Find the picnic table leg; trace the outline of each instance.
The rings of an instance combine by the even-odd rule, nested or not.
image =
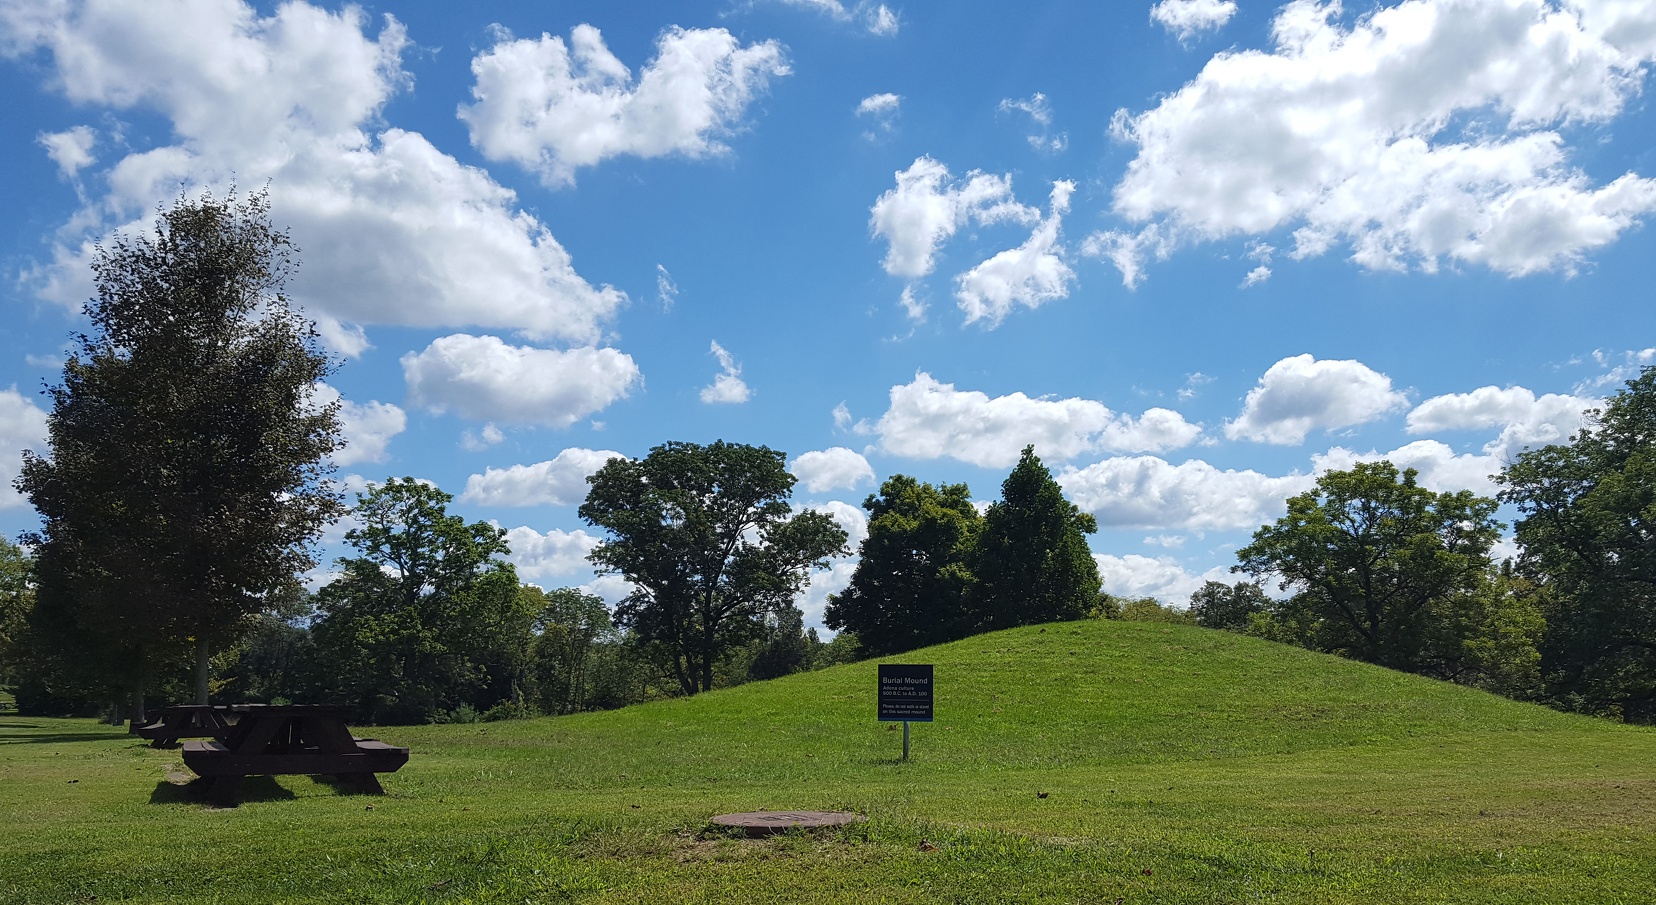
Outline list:
[[[237,807],[239,803],[239,788],[244,777],[237,775],[226,775],[212,778],[206,790],[208,800],[217,807],[232,808]]]

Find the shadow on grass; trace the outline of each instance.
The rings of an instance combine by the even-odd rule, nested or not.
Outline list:
[[[0,722],[0,729],[38,729],[43,727],[38,724],[6,722]]]
[[[198,778],[187,783],[181,784],[165,781],[158,782],[150,797],[150,804],[198,804],[207,802],[206,789],[206,780]],[[297,798],[294,792],[282,787],[273,776],[251,776],[244,779],[237,794],[237,801],[243,804],[256,802],[291,801]]]
[[[15,736],[0,736],[0,745],[31,743],[58,743],[119,740],[132,738],[125,732],[111,732],[92,734],[58,734]]]

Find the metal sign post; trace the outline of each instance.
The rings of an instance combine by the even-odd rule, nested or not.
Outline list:
[[[903,761],[908,760],[910,751],[910,722],[932,722],[934,712],[934,667],[930,664],[878,664],[878,720],[884,722],[903,722]]]

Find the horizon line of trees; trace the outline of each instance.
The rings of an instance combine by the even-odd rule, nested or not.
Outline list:
[[[414,478],[391,479],[359,495],[338,576],[313,595],[300,586],[322,529],[348,511],[328,478],[341,437],[337,403],[321,404],[316,389],[335,366],[283,292],[298,252],[269,219],[265,193],[244,197],[180,199],[158,212],[153,234],[118,236],[93,254],[95,294],[59,384],[50,387],[49,455],[26,454],[17,485],[41,514],[41,528],[0,547],[0,677],[30,709],[82,710],[101,702],[110,718],[145,715],[151,695],[206,704],[212,696],[348,702],[370,723],[569,712],[662,695],[686,695],[855,657],[882,656],[1017,625],[1091,617],[1193,621],[1597,715],[1656,722],[1656,367],[1646,367],[1566,442],[1524,451],[1497,476],[1498,498],[1430,491],[1385,460],[1325,473],[1239,551],[1236,570],[1253,581],[1205,584],[1182,614],[1151,601],[1105,595],[1086,537],[1098,524],[1069,501],[1029,446],[1001,486],[1001,497],[980,513],[964,484],[934,486],[896,474],[865,500],[870,527],[848,587],[828,600],[825,623],[843,633],[827,645],[805,629],[796,602],[812,572],[849,553],[846,533],[826,513],[793,507],[785,454],[759,445],[665,442],[640,459],[612,459],[592,475],[579,515],[605,535],[588,557],[600,573],[624,577],[632,591],[614,609],[575,589],[544,590],[519,581],[501,528],[447,514],[448,494]],[[1500,503],[1515,506],[1520,558],[1498,567],[1491,557]],[[1286,595],[1275,599],[1259,583],[1272,579]]]

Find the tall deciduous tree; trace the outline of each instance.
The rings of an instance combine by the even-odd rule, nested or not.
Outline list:
[[[312,629],[321,660],[329,666],[333,693],[347,698],[371,721],[427,721],[465,704],[481,710],[510,696],[497,689],[492,700],[478,695],[490,685],[489,663],[510,661],[509,651],[528,636],[535,613],[530,599],[521,596],[514,566],[500,558],[510,552],[502,529],[446,513],[451,495],[412,478],[391,479],[361,495],[356,512],[360,524],[345,535],[359,555],[339,560],[342,575],[319,591],[315,599],[321,617]]]
[[[589,704],[593,682],[592,669],[599,645],[616,641],[611,615],[602,598],[573,588],[563,588],[547,591],[526,587],[522,593],[532,593],[537,599],[536,635],[533,641],[532,656],[541,707],[547,713],[560,714],[586,710]]]
[[[78,336],[59,385],[50,388],[49,453],[44,457],[27,454],[17,485],[41,513],[44,526],[28,539],[41,559],[42,592],[68,595],[61,606],[131,672],[139,698],[148,660],[165,649],[194,640],[198,701],[206,702],[208,658],[299,573],[314,565],[310,543],[342,507],[326,482],[327,456],[341,444],[337,405],[316,405],[315,388],[332,368],[309,323],[292,308],[282,289],[296,262],[288,235],[272,226],[264,193],[241,199],[182,198],[158,215],[153,234],[122,236],[97,249],[92,265],[97,295],[84,307],[92,332]]]
[[[1433,648],[1443,642],[1434,636],[1463,596],[1476,593],[1491,568],[1488,553],[1501,528],[1493,518],[1497,503],[1465,491],[1439,494],[1418,486],[1414,468],[1400,473],[1391,462],[1359,463],[1351,471],[1331,471],[1318,478],[1315,489],[1288,499],[1286,516],[1256,531],[1251,544],[1238,551],[1239,569],[1258,578],[1274,575],[1297,594],[1283,609],[1299,614],[1292,622],[1308,626],[1308,645],[1404,671],[1430,671]]]
[[[968,565],[984,523],[965,484],[933,486],[906,475],[895,475],[885,481],[878,494],[869,495],[862,505],[869,513],[868,535],[860,545],[860,559],[846,590],[829,597],[824,619],[827,627],[854,632],[864,656],[882,656],[967,637],[977,629],[977,620],[971,609],[972,573]]]
[[[1096,520],[1063,497],[1060,487],[1029,445],[1002,486],[1002,498],[989,507],[971,565],[976,581],[974,597],[980,632],[1020,625],[1082,618],[1096,602],[1102,583],[1084,535],[1097,532]]]
[[[654,448],[643,460],[612,459],[589,479],[590,491],[578,514],[611,535],[591,552],[590,560],[605,573],[622,575],[636,589],[617,606],[616,621],[632,630],[674,676],[685,695],[707,690],[713,686],[715,664],[725,652],[756,637],[766,616],[792,605],[812,566],[825,566],[831,557],[845,553],[846,534],[828,515],[810,510],[793,513],[788,501],[795,478],[786,470],[784,454],[767,448],[718,441],[708,446],[673,441]]]
[[[1516,505],[1521,515],[1515,526],[1525,569],[1542,577],[1551,592],[1542,669],[1550,678],[1550,692],[1564,704],[1594,711],[1619,711],[1627,720],[1656,721],[1656,367],[1650,367],[1628,383],[1569,443],[1525,451],[1500,476],[1502,501]]]

